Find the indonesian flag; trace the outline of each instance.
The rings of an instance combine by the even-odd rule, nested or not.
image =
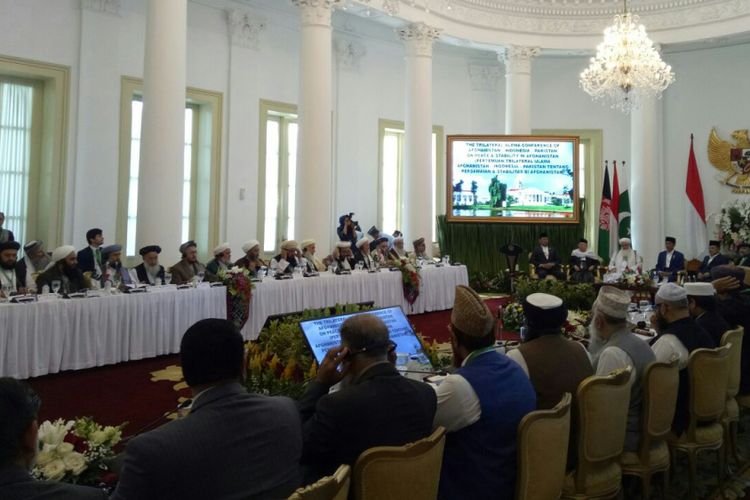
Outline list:
[[[599,214],[598,254],[602,259],[606,260],[610,258],[610,253],[612,248],[610,244],[611,236],[616,224],[612,211],[612,202],[608,170],[608,166],[605,162],[605,172],[603,186],[602,197]],[[617,234],[615,229],[614,234]]]
[[[687,227],[686,257],[691,258],[699,258],[706,250],[708,243],[704,199],[701,180],[693,148],[693,136],[691,133],[691,141],[688,161],[686,189],[687,201],[686,213]]]

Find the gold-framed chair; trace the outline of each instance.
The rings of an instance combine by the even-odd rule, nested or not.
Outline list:
[[[565,480],[565,472],[570,432],[570,418],[572,397],[570,393],[565,393],[559,403],[551,410],[537,410],[526,415],[519,424],[518,431],[516,500],[556,499],[560,497]]]
[[[297,489],[287,500],[346,500],[348,497],[351,478],[351,467],[348,465],[342,465],[330,476],[326,476],[311,485]]]
[[[641,479],[642,497],[646,499],[650,498],[652,475],[658,472],[663,472],[663,493],[666,494],[669,480],[670,458],[669,451],[665,438],[670,434],[679,388],[679,378],[678,359],[676,355],[670,362],[654,362],[647,366],[642,377],[642,398],[640,442],[637,452],[624,452],[619,459],[623,475],[637,476]]]
[[[714,349],[696,349],[690,355],[688,362],[688,375],[690,387],[689,408],[690,418],[687,430],[680,437],[670,433],[667,439],[672,459],[674,459],[676,450],[687,454],[689,466],[690,498],[696,498],[697,456],[701,451],[712,450],[717,452],[718,469],[717,473],[720,491],[723,491],[724,462],[722,417],[726,406],[727,385],[730,366],[729,362],[730,344]]]
[[[722,335],[720,346],[730,345],[729,360],[729,372],[727,386],[727,396],[725,412],[722,418],[722,424],[724,428],[725,452],[727,462],[731,453],[736,465],[739,466],[741,462],[737,446],[738,425],[740,417],[739,405],[736,399],[740,387],[741,369],[741,355],[744,331],[743,326],[726,332]]]
[[[398,499],[409,500],[433,500],[437,497],[445,440],[445,429],[441,425],[428,437],[407,445],[395,447],[384,446],[371,448],[361,454],[354,465],[351,496],[356,500]]]
[[[536,280],[540,279],[535,266],[531,261],[532,256],[534,252],[528,252],[528,276],[532,279]],[[569,266],[566,264],[560,264],[560,270],[563,276],[567,281],[569,278]],[[554,280],[558,280],[553,274],[548,274],[545,279]]]
[[[578,448],[576,468],[566,476],[562,498],[573,499],[614,498],[621,492],[621,469],[619,463],[619,458],[623,450],[630,397],[630,381],[632,366],[612,372],[606,376],[592,376],[582,381],[577,390],[577,416],[578,422],[577,450]]]

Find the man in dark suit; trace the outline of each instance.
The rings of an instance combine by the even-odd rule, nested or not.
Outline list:
[[[539,245],[534,248],[531,257],[530,262],[535,268],[539,279],[544,279],[551,275],[560,280],[564,277],[560,266],[561,260],[555,248],[549,246],[549,236],[545,233],[541,233],[539,239]]]
[[[738,254],[739,254],[735,262],[737,266],[750,267],[750,243],[740,243],[737,248]]]
[[[187,416],[132,439],[127,445],[119,482],[112,500],[182,499],[287,498],[300,484],[299,461],[302,449],[301,422],[293,401],[285,397],[270,397],[249,393],[239,382],[243,371],[244,343],[241,335],[231,322],[221,319],[203,319],[189,328],[182,339],[180,353],[184,377],[193,394],[192,408]]]
[[[143,262],[135,267],[138,282],[142,284],[159,285],[164,281],[164,276],[165,272],[164,267],[159,264],[158,256],[161,252],[161,248],[157,245],[150,245],[140,248],[139,253],[142,258]]]
[[[710,240],[708,250],[708,255],[704,257],[698,273],[698,279],[701,281],[711,281],[711,270],[715,267],[728,264],[730,263],[729,258],[720,253],[721,242],[717,240]]]
[[[38,439],[38,415],[40,400],[34,391],[20,381],[10,378],[0,378],[0,499],[18,500],[44,498],[59,500],[106,500],[107,496],[103,491],[93,488],[55,482],[39,481],[31,477],[29,471],[33,466],[39,446]]]
[[[0,212],[0,243],[11,241],[15,241],[13,232],[7,229],[2,228],[5,221],[5,214],[2,212]]]
[[[666,280],[670,282],[674,282],[677,276],[677,272],[684,270],[685,266],[685,262],[684,255],[675,249],[676,239],[669,236],[665,238],[665,250],[658,254],[656,270],[661,280]]]
[[[709,333],[716,345],[720,345],[722,335],[732,328],[724,318],[717,313],[717,304],[716,291],[711,283],[685,283],[684,288],[688,295],[688,304],[690,315],[695,321],[696,324],[700,326]]]
[[[24,264],[18,261],[17,256],[20,246],[19,242],[12,241],[0,242],[0,298],[5,294],[22,294],[26,292],[26,268]]]
[[[94,228],[87,231],[86,236],[88,246],[78,252],[77,257],[79,267],[82,272],[90,272],[93,278],[98,279],[102,274],[103,265],[102,246],[104,242],[103,231],[98,228]]]
[[[436,395],[434,390],[425,384],[402,377],[388,358],[388,351],[391,346],[387,327],[378,317],[366,314],[349,318],[341,326],[341,346],[330,350],[322,362],[315,380],[310,382],[307,391],[298,403],[303,422],[304,449],[301,463],[309,467],[305,479],[312,479],[331,473],[341,464],[353,465],[361,453],[374,446],[398,446],[419,440],[431,434],[436,407]],[[345,387],[329,395],[330,387],[345,378]]]

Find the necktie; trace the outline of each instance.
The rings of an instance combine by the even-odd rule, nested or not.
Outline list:
[[[100,268],[101,268],[102,257],[102,253],[101,248],[97,248],[95,252],[95,255],[96,261]]]

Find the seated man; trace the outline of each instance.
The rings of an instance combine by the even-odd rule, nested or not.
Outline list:
[[[737,248],[738,254],[735,263],[737,266],[750,267],[750,243],[744,242],[739,244]]]
[[[717,240],[710,240],[708,248],[708,255],[705,256],[701,264],[697,277],[701,281],[711,281],[711,273],[712,269],[718,266],[730,264],[729,258],[720,253],[721,247],[721,242]]]
[[[78,265],[76,252],[74,246],[62,246],[55,249],[52,254],[50,262],[45,270],[36,279],[37,289],[40,293],[45,285],[53,292],[53,281],[60,281],[60,292],[64,294],[71,293],[75,293],[91,287],[91,281],[88,275],[84,275]]]
[[[317,272],[322,272],[326,271],[326,266],[322,261],[315,256],[316,248],[316,241],[313,239],[302,240],[301,246],[303,258],[306,260],[306,270],[308,273]]]
[[[0,212],[0,243],[15,241],[13,232],[7,229],[3,228],[3,225],[5,221],[5,214],[2,212]]]
[[[363,269],[368,270],[374,269],[375,263],[371,256],[370,244],[371,240],[370,241],[369,235],[358,240],[356,244],[357,247],[361,256],[359,262],[363,263]]]
[[[662,362],[669,362],[673,356],[677,355],[680,372],[678,395],[675,414],[672,425],[672,431],[677,435],[681,435],[687,428],[689,421],[689,382],[687,367],[689,355],[697,348],[715,348],[716,344],[705,330],[696,324],[689,314],[687,294],[685,289],[673,283],[666,283],[659,287],[655,300],[657,308],[651,319],[652,326],[657,332],[657,337],[651,342],[657,361]]]
[[[36,289],[35,277],[44,270],[49,263],[50,257],[45,250],[42,240],[34,240],[27,243],[24,247],[24,257],[21,262],[26,272],[26,287],[29,289]]]
[[[249,240],[243,244],[242,249],[245,255],[236,262],[235,261],[235,266],[247,269],[251,272],[252,276],[257,276],[258,270],[262,267],[268,267],[266,262],[260,257],[260,244],[258,240]]]
[[[0,498],[11,500],[40,499],[71,500],[104,500],[108,498],[104,491],[94,488],[57,482],[39,481],[31,477],[30,471],[33,467],[39,450],[38,429],[38,416],[40,400],[37,394],[25,384],[13,378],[0,378]]]
[[[549,236],[545,233],[541,233],[539,239],[539,244],[534,249],[530,258],[530,262],[534,267],[540,280],[541,279],[546,279],[549,275],[561,281],[564,277],[560,266],[562,262],[555,249],[549,245]]]
[[[684,255],[675,249],[676,239],[669,236],[665,238],[665,250],[660,252],[657,259],[656,270],[661,281],[675,282],[677,276],[677,272],[684,270],[685,264]]]
[[[404,241],[403,237],[395,237],[393,240],[393,244],[390,253],[391,259],[397,261],[408,258],[407,253],[404,246]]]
[[[354,254],[348,241],[339,241],[335,246],[330,256],[326,258],[329,267],[333,266],[337,272],[344,271],[349,271],[353,269],[355,265]]]
[[[444,426],[447,432],[438,496],[442,499],[471,499],[512,498],[515,490],[517,450],[516,436],[519,422],[528,413],[536,409],[536,400],[533,386],[518,364],[495,351],[494,316],[476,292],[466,286],[457,286],[454,307],[451,314],[450,326],[454,365],[459,370],[445,378],[437,388],[438,407],[433,426]]]
[[[193,394],[192,406],[187,416],[135,437],[127,444],[118,485],[113,500],[142,499],[287,498],[300,484],[299,461],[302,448],[301,422],[293,401],[285,397],[271,397],[250,393],[241,383],[244,367],[244,340],[231,321],[220,319],[205,319],[197,322],[187,330],[181,341],[180,358],[184,377]]]
[[[624,451],[634,452],[638,450],[641,430],[642,386],[643,375],[647,366],[656,361],[656,356],[647,343],[637,337],[630,331],[627,320],[628,309],[631,299],[627,292],[611,286],[604,286],[600,290],[592,310],[592,321],[590,327],[592,338],[590,350],[596,375],[605,376],[615,370],[632,366],[631,379],[631,393],[628,413]]]
[[[576,283],[593,283],[595,279],[596,268],[600,265],[599,257],[592,251],[588,249],[588,242],[585,238],[581,238],[578,243],[578,247],[571,252],[570,264],[572,269],[571,280]]]
[[[101,277],[103,270],[103,264],[102,249],[104,241],[102,229],[94,228],[87,231],[86,236],[88,246],[77,253],[77,258],[81,272],[90,272],[93,278],[98,279]]]
[[[182,244],[179,249],[182,256],[181,260],[171,267],[170,271],[172,275],[171,283],[178,285],[186,284],[192,281],[194,277],[201,273],[205,275],[206,269],[204,265],[198,261],[197,252],[197,245],[195,241],[191,240]]]
[[[121,261],[122,250],[122,246],[118,244],[106,246],[102,251],[102,256],[104,260],[103,273],[101,279],[102,286],[107,281],[117,284],[125,285],[134,283],[128,269],[124,267]]]
[[[635,249],[632,248],[631,242],[630,238],[623,237],[619,240],[620,248],[611,261],[609,265],[609,272],[619,275],[626,271],[632,271],[640,273],[642,265],[642,260]]]
[[[293,273],[295,268],[301,263],[299,261],[300,257],[299,246],[296,240],[286,240],[281,243],[280,252],[270,261],[270,268],[272,274],[281,273],[289,274]]]
[[[213,252],[214,258],[206,264],[206,271],[211,273],[216,276],[218,276],[220,269],[225,271],[231,267],[231,250],[228,243],[223,243],[214,248]]]
[[[747,294],[747,287],[744,283],[745,279],[745,271],[741,268],[726,266],[719,266],[712,270],[712,284],[717,291],[717,312],[731,328],[743,327],[745,332],[750,332],[750,298]],[[739,394],[744,395],[750,394],[750,337],[743,337],[749,341],[743,340],[741,356],[741,376]]]
[[[20,243],[13,241],[0,242],[0,297],[5,298],[7,296],[26,293],[26,269],[17,260],[17,254],[20,247]]]
[[[391,258],[388,251],[388,241],[386,238],[382,237],[374,240],[371,246],[373,249],[371,253],[372,258],[382,267],[387,266]]]
[[[425,238],[421,237],[413,241],[413,245],[414,251],[408,254],[409,258],[414,265],[419,259],[432,262],[432,258],[428,255],[426,251],[426,247]]]
[[[159,264],[158,256],[161,252],[161,248],[157,245],[151,245],[140,248],[139,252],[143,262],[135,267],[136,274],[138,282],[142,284],[155,285],[161,285],[164,281],[165,268]]]
[[[685,283],[684,288],[687,293],[690,316],[694,319],[695,323],[704,329],[711,337],[716,345],[720,345],[721,339],[724,333],[732,328],[723,317],[717,313],[717,306],[716,291],[711,283]]]
[[[426,437],[431,433],[436,404],[435,392],[427,385],[401,376],[387,356],[390,345],[388,328],[380,319],[370,314],[352,316],[341,325],[341,346],[330,350],[321,364],[315,380],[311,381],[298,404],[303,423],[304,446],[301,463],[309,467],[311,478],[330,474],[341,464],[353,465],[362,452],[375,446],[400,446]],[[330,387],[346,378],[341,390],[329,394]]]

